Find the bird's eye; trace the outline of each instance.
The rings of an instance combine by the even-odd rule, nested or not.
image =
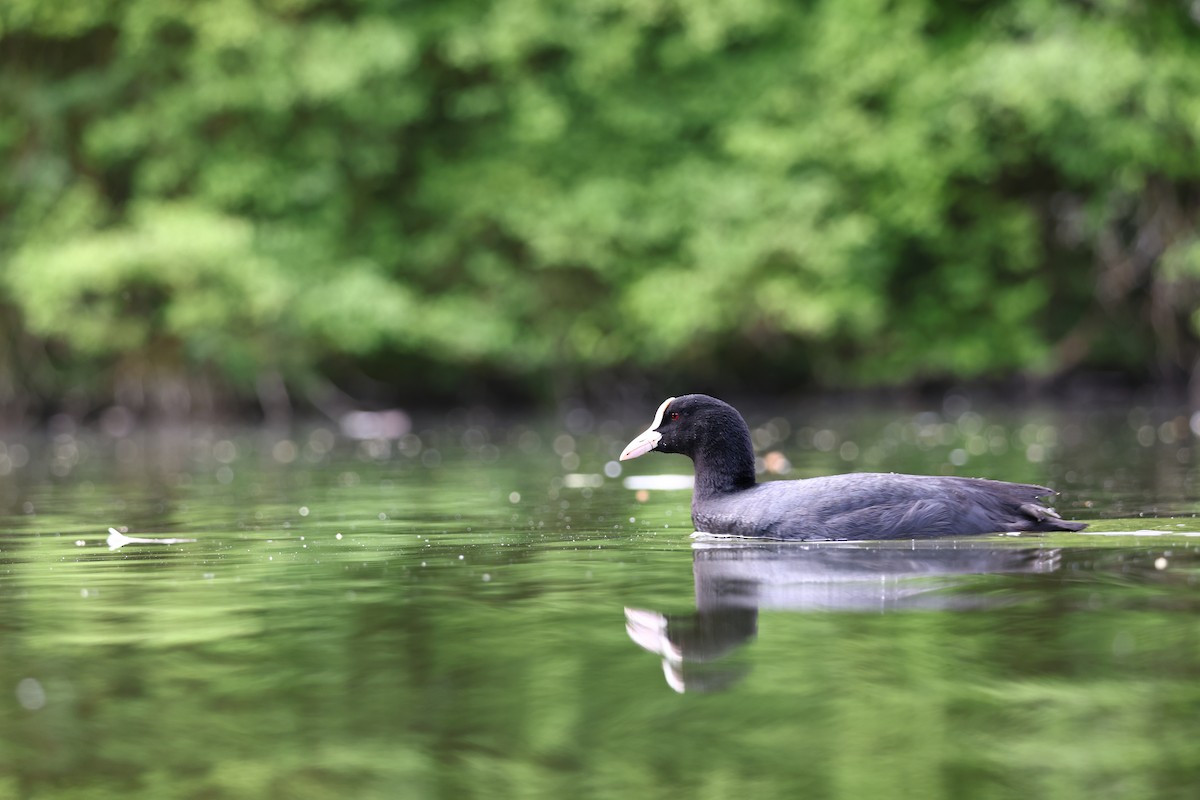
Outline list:
[[[671,420],[678,420],[680,416],[678,412],[671,412],[669,416]]]

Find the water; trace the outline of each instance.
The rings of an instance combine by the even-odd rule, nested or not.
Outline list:
[[[1200,546],[1195,441],[1187,414],[1149,408],[1009,413],[973,409],[956,401],[934,410],[809,409],[750,415],[764,464],[793,477],[855,469],[950,472],[1053,484],[1064,516],[1096,520],[1093,533],[854,545],[786,545],[691,538],[687,492],[626,489],[629,476],[686,473],[686,460],[653,454],[618,467],[611,460],[653,410],[604,423],[579,410],[563,420],[505,424],[460,414],[393,441],[355,441],[322,426],[281,433],[201,427],[150,432],[80,430],[60,419],[45,435],[3,436],[0,460],[0,797],[29,798],[912,797],[1193,797],[1200,782]],[[126,536],[196,541],[108,547],[110,526]]]

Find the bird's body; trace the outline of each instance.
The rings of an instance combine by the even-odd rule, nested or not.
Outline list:
[[[813,540],[897,539],[1023,531],[1075,531],[1086,525],[1064,520],[1039,500],[1054,493],[1046,487],[973,478],[876,473],[856,473],[806,479],[756,483],[750,431],[739,413],[729,405],[705,395],[688,395],[667,400],[660,408],[653,425],[627,447],[621,459],[632,458],[654,449],[688,455],[694,461],[696,475],[691,517],[699,532],[774,539]]]
[[[833,540],[889,539],[981,534],[994,532],[1073,529],[1075,524],[1064,522],[1037,501],[1053,492],[1045,487],[968,478],[869,473],[856,473],[799,480],[765,482],[737,492],[695,492],[692,507],[693,521],[699,531],[776,539]]]

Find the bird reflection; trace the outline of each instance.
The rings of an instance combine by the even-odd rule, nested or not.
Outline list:
[[[692,546],[696,612],[688,614],[668,614],[626,607],[626,633],[641,647],[662,657],[666,682],[678,692],[711,692],[727,688],[741,679],[750,668],[745,663],[720,662],[756,636],[759,610],[886,612],[908,610],[957,610],[983,608],[1011,601],[1013,597],[994,593],[955,592],[973,575],[997,573],[1050,573],[1059,567],[1061,551],[1057,549],[1006,546],[974,540],[933,540],[924,542],[799,544],[763,542],[699,542]]]

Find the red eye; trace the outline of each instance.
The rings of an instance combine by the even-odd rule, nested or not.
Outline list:
[[[670,419],[673,420],[678,420],[680,416],[678,412],[671,412],[670,415]]]

